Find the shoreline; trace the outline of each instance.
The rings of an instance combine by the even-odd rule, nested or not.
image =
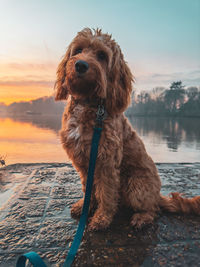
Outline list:
[[[11,169],[9,168],[20,166],[33,166],[46,165],[50,165],[57,166],[55,165],[61,166],[70,165],[72,166],[71,162],[33,162],[25,163],[22,162],[18,163],[12,163],[7,165],[3,167],[0,167],[0,170]],[[200,161],[195,161],[197,162],[155,162],[156,165],[161,165],[166,164],[166,165],[170,164],[174,165],[175,164],[181,165],[188,164],[200,164]]]

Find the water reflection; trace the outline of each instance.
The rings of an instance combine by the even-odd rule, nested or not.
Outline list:
[[[174,151],[178,151],[178,149],[182,144],[184,142],[195,144],[197,150],[200,150],[200,119],[198,118],[157,118],[139,117],[135,118],[131,116],[129,119],[134,128],[137,130],[140,136],[148,136],[152,134],[159,140],[163,140],[166,142],[168,149]]]
[[[14,114],[10,114],[9,117],[10,118],[14,121],[19,122],[26,122],[36,126],[39,128],[44,128],[52,130],[56,132],[56,133],[60,130],[61,126],[61,119],[62,115],[47,115],[49,114],[41,115],[21,115],[17,116]]]
[[[55,119],[48,119],[44,121],[39,121],[35,118],[31,123],[28,118],[23,117],[19,118],[15,117],[15,119],[11,118],[0,118],[0,155],[6,155],[6,164],[28,162],[62,162],[66,161],[66,155],[62,149],[57,131],[58,126]],[[50,129],[53,125],[53,121],[55,121],[54,129]],[[44,124],[41,123],[44,122]]]

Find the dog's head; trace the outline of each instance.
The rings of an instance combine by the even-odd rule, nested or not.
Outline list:
[[[69,93],[76,99],[87,99],[91,100],[98,98],[105,99],[107,112],[112,115],[123,112],[129,104],[132,86],[133,77],[129,68],[124,60],[123,55],[120,48],[114,40],[112,40],[110,35],[104,34],[98,29],[93,32],[87,28],[77,34],[77,35],[69,46],[63,59],[58,67],[57,74],[57,80],[55,85],[56,91],[55,100],[67,100]]]

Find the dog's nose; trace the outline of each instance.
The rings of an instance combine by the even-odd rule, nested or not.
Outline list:
[[[76,72],[80,74],[84,74],[88,69],[89,68],[89,64],[85,61],[81,60],[77,60],[79,61],[76,61],[75,66]]]

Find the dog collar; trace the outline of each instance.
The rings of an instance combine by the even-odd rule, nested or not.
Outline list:
[[[105,99],[100,98],[88,99],[76,99],[72,96],[71,98],[73,103],[77,105],[81,105],[85,107],[93,108],[97,109],[96,116],[96,122],[95,126],[98,127],[102,127],[102,121],[106,119],[108,114],[107,113],[105,107]]]

